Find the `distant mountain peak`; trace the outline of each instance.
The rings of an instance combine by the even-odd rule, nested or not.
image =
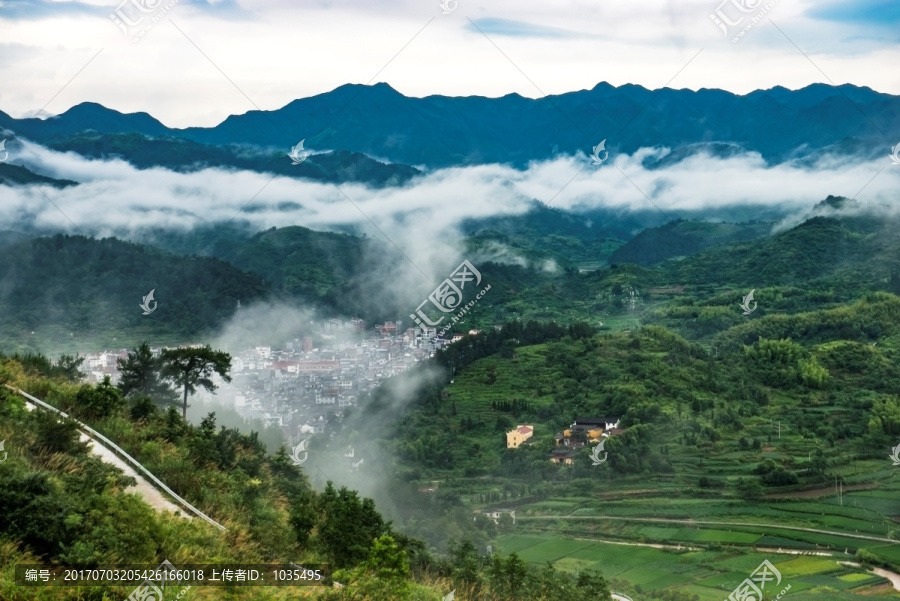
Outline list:
[[[821,215],[821,214],[835,210],[841,210],[849,206],[859,206],[860,204],[857,200],[841,196],[829,195],[827,198],[817,203],[810,212],[809,217]]]

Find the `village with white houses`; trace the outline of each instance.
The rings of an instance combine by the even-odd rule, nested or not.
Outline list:
[[[401,322],[389,322],[367,329],[361,319],[342,320],[332,319],[319,325],[317,335],[297,338],[278,349],[268,346],[248,347],[232,356],[231,383],[221,383],[216,393],[217,401],[232,406],[244,418],[261,420],[265,425],[279,428],[291,445],[305,435],[322,431],[329,414],[342,415],[344,408],[355,406],[360,395],[378,385],[381,380],[399,374],[421,361],[432,357],[437,350],[464,337],[458,334],[448,340],[437,339],[434,327],[427,334],[420,328],[401,329]],[[126,359],[129,349],[86,354],[82,367],[87,382],[100,382],[107,375],[114,384],[119,378],[117,359]],[[163,348],[152,348],[156,356]],[[478,334],[480,330],[469,330],[469,334]]]
[[[261,420],[265,425],[279,428],[289,444],[323,431],[329,415],[341,416],[345,408],[355,406],[360,395],[378,385],[381,380],[396,375],[433,356],[438,349],[463,339],[463,335],[456,335],[448,340],[438,339],[433,328],[427,334],[420,328],[401,328],[401,322],[388,322],[368,329],[360,319],[344,321],[334,319],[324,323],[316,337],[308,336],[297,338],[278,349],[268,346],[249,347],[232,356],[231,384],[222,383],[216,393],[217,401],[232,406],[243,418]],[[567,428],[554,435],[554,446],[549,453],[549,461],[558,465],[573,465],[578,452],[608,437],[623,434],[618,417],[579,417]],[[119,377],[116,360],[127,358],[128,348],[112,352],[86,353],[82,367],[87,381],[98,382],[108,375],[115,384]],[[505,434],[506,449],[515,449],[534,444],[534,425],[520,424]],[[499,524],[502,519],[516,520],[515,509],[498,508],[475,512]],[[421,494],[435,493],[438,487],[434,484],[418,488]],[[468,335],[478,334],[480,330],[469,330]],[[154,355],[163,348],[153,348]]]

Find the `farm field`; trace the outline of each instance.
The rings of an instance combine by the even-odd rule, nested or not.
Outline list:
[[[871,490],[844,495],[844,506],[825,500],[820,502],[800,501],[785,501],[751,504],[710,499],[677,499],[661,496],[644,496],[640,499],[610,500],[565,503],[563,499],[523,505],[517,509],[519,531],[529,530],[538,532],[555,531],[573,535],[594,534],[616,539],[669,544],[690,544],[695,543],[827,551],[855,553],[857,549],[866,549],[889,561],[896,561],[900,556],[900,543],[892,542],[898,531],[897,526],[889,517],[870,508],[866,502],[857,504],[856,494],[863,501],[873,498]]]
[[[540,565],[549,562],[559,569],[571,572],[588,569],[599,570],[611,581],[613,591],[626,594],[637,600],[643,592],[670,590],[697,596],[698,601],[722,601],[766,559],[781,573],[781,580],[776,587],[770,583],[763,591],[773,597],[789,584],[791,599],[843,601],[870,599],[874,596],[900,598],[900,592],[893,591],[885,579],[858,569],[840,565],[840,559],[802,555],[798,556],[731,549],[716,551],[672,551],[594,541],[573,537],[514,534],[501,536],[498,540],[498,550],[505,554],[514,552],[531,564]]]

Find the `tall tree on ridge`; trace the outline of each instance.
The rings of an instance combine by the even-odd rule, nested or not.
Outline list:
[[[229,371],[231,367],[231,357],[228,353],[213,350],[210,345],[199,348],[164,349],[161,355],[163,377],[170,379],[183,390],[183,418],[186,422],[187,399],[189,394],[194,394],[198,385],[210,392],[216,391],[217,387],[210,378],[215,372],[227,382],[231,382]]]

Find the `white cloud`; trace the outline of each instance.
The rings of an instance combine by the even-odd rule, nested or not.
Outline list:
[[[0,19],[1,56],[15,49],[15,60],[0,60],[0,80],[17,84],[0,88],[0,109],[17,117],[50,103],[47,110],[57,114],[82,101],[95,101],[124,112],[147,111],[172,127],[213,126],[228,116],[259,107],[270,111],[298,98],[323,93],[343,84],[385,81],[406,95],[419,96],[434,94],[499,96],[514,92],[530,97],[591,88],[601,81],[657,88],[671,81],[671,87],[727,89],[739,93],[780,85],[794,89],[825,79],[820,68],[837,84],[848,82],[900,94],[900,71],[891,68],[900,58],[900,50],[856,27],[804,17],[810,3],[779,1],[768,15],[814,62],[815,67],[765,18],[736,45],[723,38],[708,17],[719,3],[706,0],[604,3],[582,0],[549,3],[532,0],[460,1],[457,11],[443,16],[436,0],[429,2],[245,2],[237,8],[226,2],[218,9],[179,2],[138,44],[129,43],[107,16],[116,6],[98,7],[94,14],[58,14],[35,19]],[[575,32],[580,36],[552,38],[488,33],[489,40],[471,26],[486,19],[502,19],[528,26]],[[102,52],[80,73],[81,68],[102,48]],[[702,47],[703,51],[688,67],[684,66]]]
[[[721,159],[700,153],[660,169],[645,169],[643,162],[664,155],[669,149],[642,149],[633,155],[614,155],[598,169],[585,154],[532,163],[526,171],[496,164],[435,170],[402,187],[375,189],[359,184],[334,185],[246,171],[207,169],[192,173],[179,173],[160,168],[139,170],[120,160],[89,160],[73,153],[59,153],[28,142],[16,151],[16,160],[43,174],[83,182],[78,186],[62,189],[42,188],[55,207],[31,187],[1,188],[5,201],[0,206],[0,220],[9,224],[20,220],[24,213],[34,225],[70,230],[69,219],[85,232],[100,235],[126,235],[151,226],[190,228],[207,223],[226,222],[236,217],[260,229],[296,224],[320,230],[346,225],[379,240],[383,233],[428,274],[447,269],[444,263],[459,239],[458,226],[464,219],[522,214],[534,199],[555,207],[580,212],[607,208],[631,211],[660,210],[674,218],[676,212],[711,212],[730,207],[750,207],[782,213],[801,212],[830,195],[859,196],[860,202],[889,203],[896,199],[900,169],[892,169],[888,156],[871,161],[824,154],[811,168],[791,163],[769,166],[754,152]]]

